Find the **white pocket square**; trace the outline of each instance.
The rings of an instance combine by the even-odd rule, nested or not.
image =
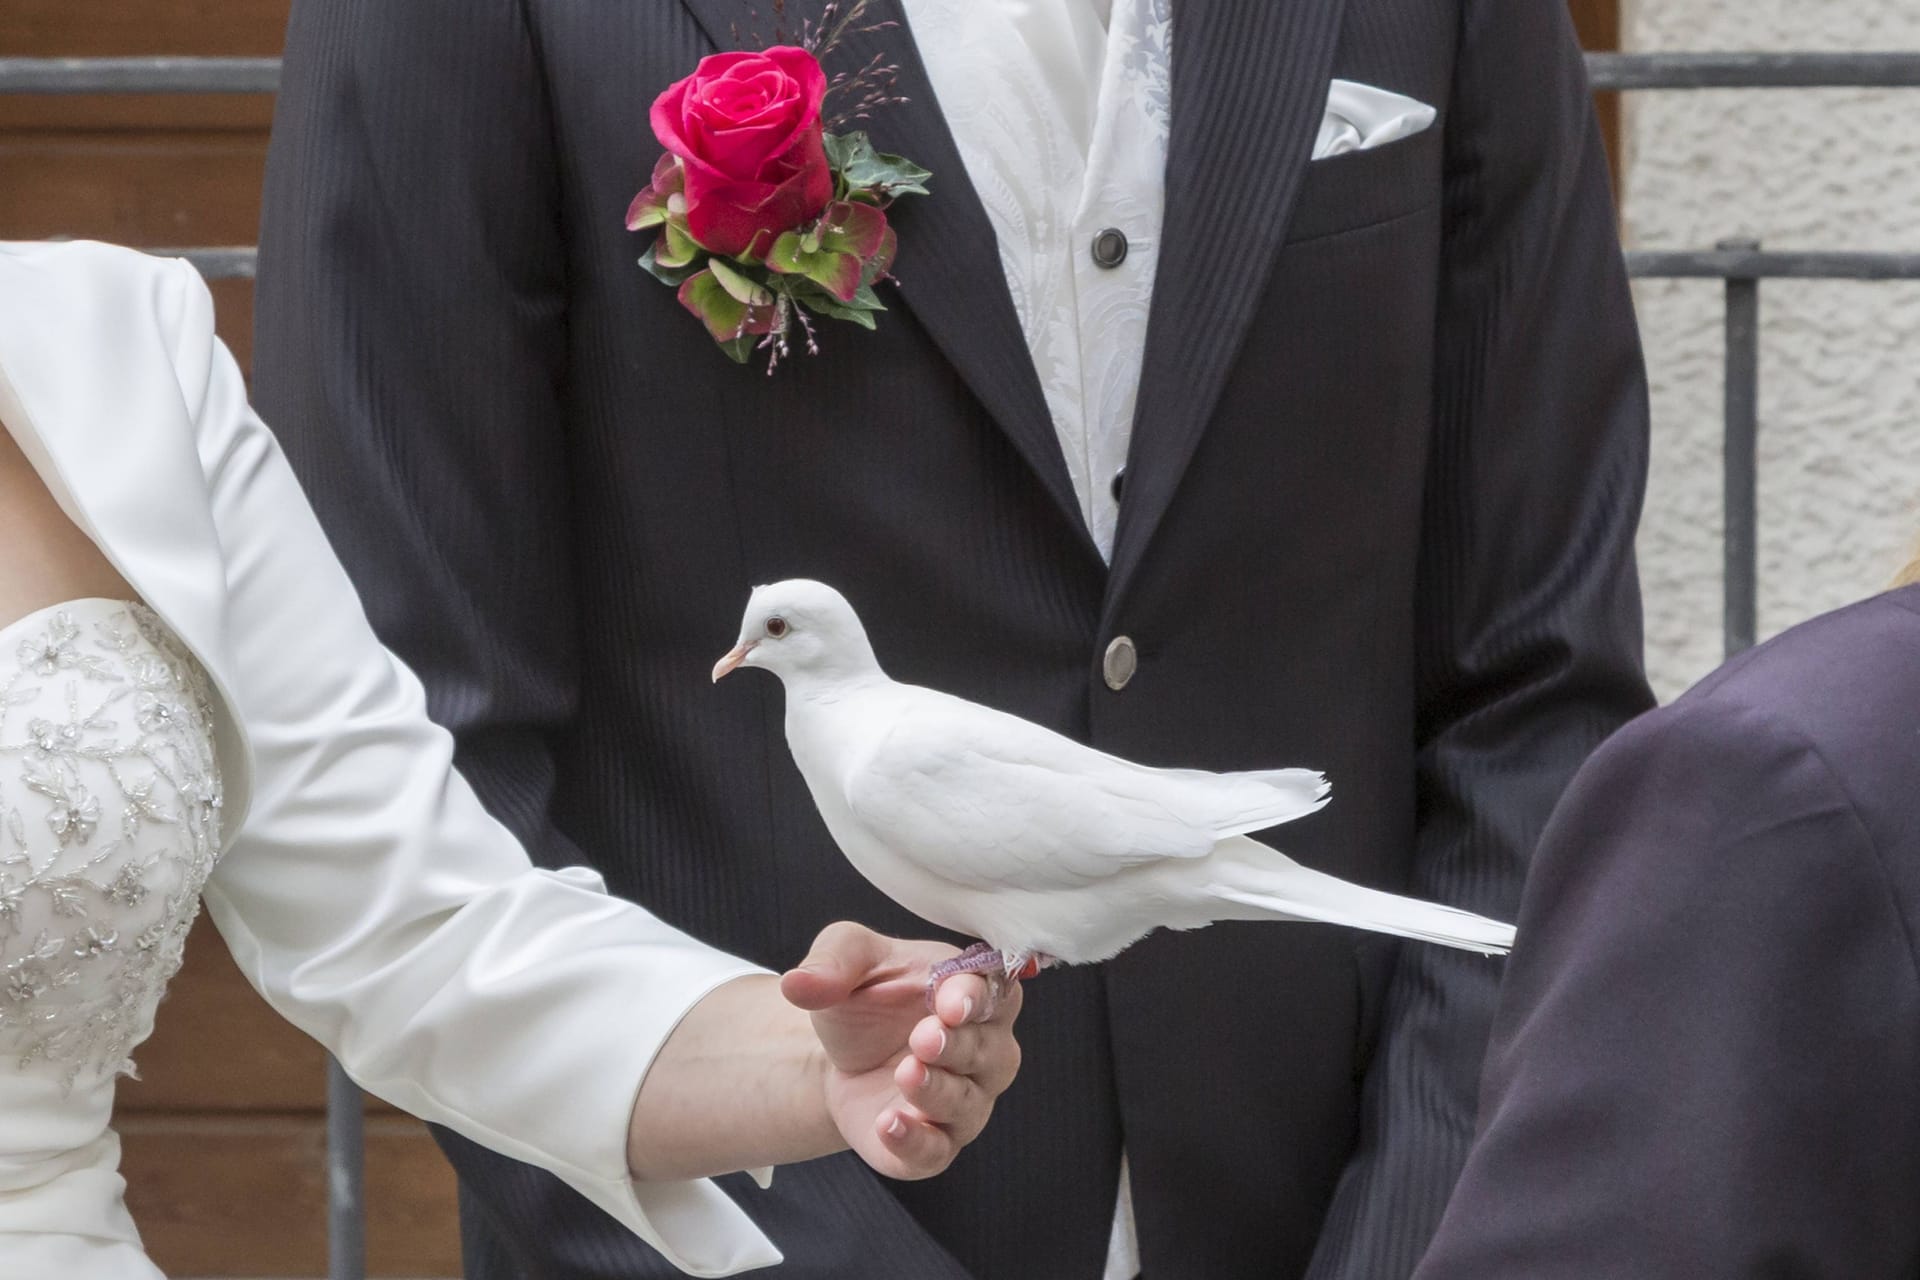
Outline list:
[[[1311,158],[1315,161],[1344,153],[1377,148],[1421,132],[1431,126],[1437,114],[1434,108],[1411,98],[1357,82],[1337,79],[1331,81],[1327,104]]]

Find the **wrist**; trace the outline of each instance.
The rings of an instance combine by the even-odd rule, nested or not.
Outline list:
[[[811,1014],[795,1010],[800,1016],[804,1035],[800,1043],[798,1063],[794,1075],[798,1090],[794,1114],[806,1128],[805,1143],[825,1155],[845,1149],[850,1143],[842,1132],[834,1108],[834,1090],[837,1074],[830,1057],[815,1028]]]

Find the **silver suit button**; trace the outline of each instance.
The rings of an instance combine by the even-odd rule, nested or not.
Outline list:
[[[1106,649],[1103,661],[1103,673],[1106,684],[1112,690],[1117,692],[1124,689],[1133,677],[1138,667],[1137,652],[1133,641],[1127,636],[1121,635],[1112,640]]]
[[[1098,267],[1109,270],[1119,267],[1126,259],[1130,245],[1125,234],[1117,228],[1108,228],[1099,232],[1093,239],[1091,245],[1092,258]]]

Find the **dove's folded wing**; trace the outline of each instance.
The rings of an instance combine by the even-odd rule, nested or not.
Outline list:
[[[1297,770],[1265,775],[1221,775],[1144,768],[1093,750],[1027,721],[963,701],[941,697],[898,717],[864,762],[847,779],[846,798],[854,816],[895,853],[949,882],[976,887],[1072,888],[1163,858],[1203,858],[1223,836],[1272,825],[1318,808],[1325,789],[1319,775]],[[1284,786],[1246,781],[1264,777],[1283,780]]]
[[[1137,782],[1174,810],[1209,827],[1219,839],[1256,832],[1313,813],[1326,805],[1332,789],[1324,773],[1301,768],[1224,773],[1179,769],[1157,769],[1105,757],[1143,777]]]

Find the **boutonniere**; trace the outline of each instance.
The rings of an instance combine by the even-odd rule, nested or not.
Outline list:
[[[896,69],[875,58],[859,71],[829,78],[822,64],[846,35],[894,25],[861,26],[869,0],[829,0],[818,22],[804,21],[796,42],[710,56],[656,98],[650,113],[651,128],[665,151],[626,214],[629,230],[660,229],[639,265],[678,292],[679,302],[702,322],[725,354],[744,364],[755,349],[767,351],[769,374],[788,353],[796,327],[809,354],[818,354],[814,317],[848,321],[873,330],[877,313],[886,309],[874,287],[889,279],[898,243],[886,212],[897,197],[925,193],[929,173],[904,158],[877,153],[863,131],[838,131],[882,106],[903,101],[892,93]],[[775,15],[782,17],[786,0],[774,0]]]

